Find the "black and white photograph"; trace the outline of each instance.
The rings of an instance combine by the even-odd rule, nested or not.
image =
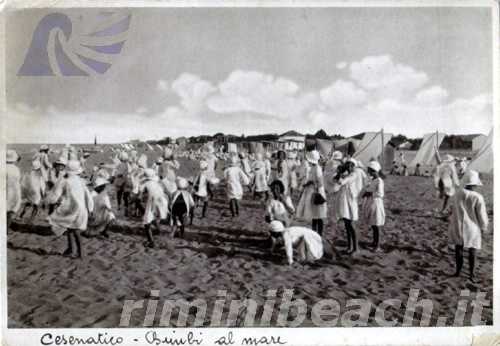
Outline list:
[[[5,230],[2,240],[3,309],[5,344],[18,345],[326,345],[350,341],[327,339],[329,328],[376,336],[357,343],[376,343],[377,327],[393,327],[401,333],[409,326],[416,334],[439,326],[460,333],[470,345],[471,327],[494,328],[494,167],[494,135],[497,104],[498,3],[491,1],[459,4],[443,1],[420,6],[407,2],[381,6],[376,2],[343,3],[302,1],[271,5],[217,1],[209,5],[187,2],[106,5],[103,1],[73,6],[74,2],[7,1],[3,9],[5,114],[1,117],[3,161],[0,167],[5,184]],[[300,327],[305,334],[298,340],[286,331]],[[22,333],[35,330],[34,338],[21,340]]]

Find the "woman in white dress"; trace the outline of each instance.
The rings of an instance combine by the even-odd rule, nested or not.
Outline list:
[[[271,251],[274,251],[276,242],[274,238],[276,235],[281,236],[284,242],[288,264],[292,265],[294,261],[293,258],[293,248],[297,246],[299,260],[303,262],[308,261],[313,261],[321,259],[323,255],[323,244],[321,236],[314,231],[308,228],[299,226],[285,227],[281,221],[272,221],[270,225],[273,244]]]
[[[240,167],[238,157],[234,155],[231,158],[230,166],[224,170],[224,178],[226,183],[227,189],[227,196],[229,200],[229,205],[231,213],[233,217],[239,216],[239,202],[237,202],[243,198],[243,185],[249,185],[250,179]]]
[[[363,202],[363,215],[365,222],[373,229],[373,241],[372,246],[374,251],[380,251],[380,232],[385,223],[385,212],[383,199],[384,197],[384,182],[382,178],[383,174],[381,172],[381,165],[376,161],[370,161],[368,165],[368,173],[371,178],[371,180],[366,188],[363,197],[365,198]]]
[[[6,177],[7,213],[7,229],[9,229],[14,216],[19,210],[21,206],[21,174],[19,169],[16,164],[20,158],[15,150],[9,149],[6,154]]]
[[[297,207],[296,214],[297,218],[306,221],[312,222],[312,229],[322,235],[323,229],[323,219],[327,217],[327,212],[326,193],[324,185],[323,172],[319,164],[320,155],[318,151],[315,150],[307,152],[305,157],[308,164],[306,168],[305,175],[301,183],[302,191],[300,199]]]
[[[482,233],[487,231],[489,222],[485,202],[483,196],[476,190],[478,186],[483,186],[477,171],[469,170],[464,177],[464,188],[459,190],[453,198],[452,211],[449,228],[450,241],[455,245],[455,253],[456,271],[454,276],[459,277],[463,264],[463,252],[464,248],[469,248],[469,276],[471,281],[474,281],[474,274],[476,251],[481,249],[482,237]]]

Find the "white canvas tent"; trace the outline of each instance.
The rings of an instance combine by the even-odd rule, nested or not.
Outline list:
[[[477,171],[481,173],[492,173],[493,169],[493,159],[494,161],[493,152],[493,130],[491,130],[487,138],[482,147],[476,155],[470,164],[469,163],[468,169]]]
[[[414,168],[419,163],[422,167],[427,166],[432,166],[437,165],[436,155],[443,140],[446,135],[447,134],[436,132],[424,135],[422,142],[418,151],[414,158],[409,165],[409,167]]]
[[[368,132],[364,134],[364,136],[359,145],[356,152],[354,153],[353,158],[359,161],[366,166],[370,160],[375,159],[381,162],[383,153],[385,147],[391,139],[393,135],[385,133],[382,131],[377,132]]]
[[[235,143],[229,143],[227,144],[228,148],[228,152],[231,153],[238,153],[237,144]]]

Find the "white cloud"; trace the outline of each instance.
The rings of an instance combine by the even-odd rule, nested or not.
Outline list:
[[[177,94],[181,100],[181,104],[189,113],[196,113],[202,111],[205,105],[205,99],[217,89],[209,82],[206,81],[195,75],[186,73],[184,73],[172,82],[171,89]]]
[[[219,92],[208,99],[207,103],[209,108],[216,113],[226,113],[251,112],[270,116],[285,119],[302,114],[307,110],[317,104],[317,96],[311,93],[300,93],[298,84],[288,79],[274,76],[253,71],[246,71],[236,70],[231,73],[226,80],[219,84]]]
[[[372,92],[378,96],[386,96],[396,98],[402,98],[422,88],[427,83],[429,79],[426,73],[418,71],[411,67],[406,65],[394,63],[391,56],[387,55],[381,56],[368,56],[358,62],[353,62],[350,66],[350,76],[355,81],[363,88]]]
[[[321,101],[326,105],[331,108],[341,107],[345,106],[358,105],[366,102],[367,98],[367,93],[362,89],[358,87],[353,83],[349,81],[338,80],[328,87],[321,90],[320,93]]]
[[[341,61],[343,62],[340,62],[336,64],[336,68],[340,70],[345,69],[347,66],[347,62]]]
[[[432,86],[432,87],[422,90],[417,93],[415,97],[415,102],[424,106],[436,106],[441,104],[445,102],[448,96],[448,92],[440,86]]]
[[[146,114],[148,112],[148,108],[144,107],[145,106],[141,106],[139,107],[134,111],[138,114]]]

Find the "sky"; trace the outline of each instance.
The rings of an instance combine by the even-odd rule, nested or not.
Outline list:
[[[438,130],[449,133],[488,133],[492,126],[492,33],[490,8],[200,8],[120,9],[110,17],[109,10],[95,9],[61,10],[72,22],[72,31],[69,37],[54,27],[46,44],[49,55],[57,37],[67,54],[80,53],[111,64],[107,71],[86,76],[19,76],[18,72],[25,58],[38,22],[50,12],[43,9],[10,12],[7,18],[7,142],[86,143],[97,137],[100,142],[115,142],[208,134],[219,132],[237,134],[281,133],[291,129],[304,133],[313,133],[322,128],[329,134],[353,135],[361,132],[378,130],[415,137]],[[81,49],[91,31],[131,14],[130,28],[124,33],[100,41],[125,41],[120,53],[105,55]]]

